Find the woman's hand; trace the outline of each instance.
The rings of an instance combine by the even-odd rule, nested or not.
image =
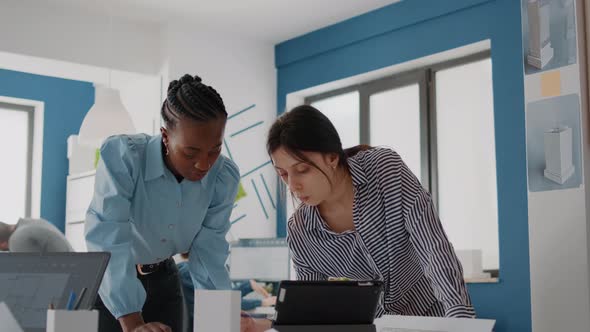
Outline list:
[[[240,332],[254,332],[255,330],[255,323],[254,319],[248,316],[243,315],[241,316],[240,327]]]
[[[271,297],[270,296],[270,295],[265,288],[254,280],[249,280],[251,288],[257,293],[258,293],[264,297],[265,298]]]
[[[145,323],[140,313],[136,312],[121,317],[118,319],[124,332],[172,332],[171,328],[166,325],[157,322]]]
[[[140,326],[134,329],[133,332],[172,332],[172,329],[166,325],[156,322],[151,322]]]
[[[240,332],[262,332],[266,331],[271,328],[271,321],[266,319],[254,319],[246,315],[242,315],[241,318],[240,328]]]
[[[270,296],[272,297],[268,297],[261,300],[261,305],[264,307],[274,306],[276,303],[277,297],[275,296]]]

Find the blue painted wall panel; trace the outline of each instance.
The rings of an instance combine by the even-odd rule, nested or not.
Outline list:
[[[64,232],[65,222],[66,179],[68,171],[67,146],[67,137],[78,132],[84,117],[94,102],[94,88],[92,83],[56,78],[0,69],[0,96],[26,99],[44,102],[43,154],[41,196],[41,217],[49,220]],[[3,156],[3,162],[9,162],[9,156]]]

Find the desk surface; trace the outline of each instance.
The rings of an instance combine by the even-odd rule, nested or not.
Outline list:
[[[461,318],[422,317],[406,316],[393,316],[387,315],[377,319],[374,322],[377,332],[398,332],[402,331],[439,332],[491,332],[495,322],[494,320]]]
[[[374,324],[377,332],[492,332],[495,322],[494,320],[482,319],[456,318],[430,317],[399,316],[386,315],[374,320]],[[274,307],[259,307],[249,313],[274,315]]]
[[[499,282],[499,278],[466,278],[464,279],[465,283],[497,283]]]

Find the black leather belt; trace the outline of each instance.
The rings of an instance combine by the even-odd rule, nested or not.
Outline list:
[[[167,258],[169,259],[163,260],[163,261],[151,264],[138,264],[136,265],[137,269],[137,272],[141,275],[148,275],[164,268],[174,259],[170,258]],[[174,264],[174,262],[171,263]]]

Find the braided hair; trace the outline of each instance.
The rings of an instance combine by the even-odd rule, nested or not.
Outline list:
[[[186,74],[178,80],[174,80],[169,84],[167,92],[167,97],[162,106],[161,115],[167,128],[173,128],[182,116],[199,122],[205,122],[220,118],[227,118],[227,113],[222,99],[218,92],[212,87],[204,84],[199,76],[193,76]]]

